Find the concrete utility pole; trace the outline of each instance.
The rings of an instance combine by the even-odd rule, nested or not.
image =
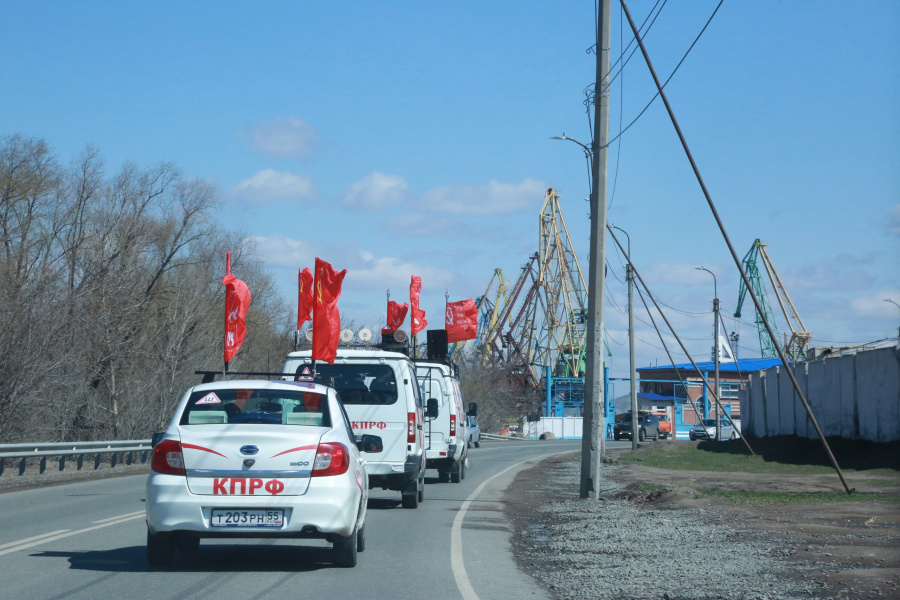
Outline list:
[[[592,144],[592,186],[590,199],[591,211],[588,299],[588,327],[586,339],[586,361],[580,489],[580,498],[598,499],[600,466],[604,451],[605,423],[602,349],[604,326],[605,247],[606,237],[606,201],[607,195],[609,70],[610,22],[611,0],[600,0],[599,5],[596,47],[596,70],[593,101],[594,105],[594,138]]]
[[[716,410],[716,441],[721,441],[721,419],[720,410],[722,409],[720,389],[719,360],[719,301],[717,295],[717,282],[714,273],[708,269],[701,267],[695,270],[703,270],[711,274],[714,280],[714,298],[713,302],[714,322],[714,344],[713,348],[715,373],[714,376],[714,390]]]
[[[630,259],[630,236],[626,231],[614,225],[610,225],[611,228],[617,229],[625,234],[627,239],[627,255],[626,276],[628,288],[629,342],[630,374],[630,394],[632,422],[632,450],[635,451],[638,447],[638,436],[639,426],[636,375],[636,370],[634,334],[634,319],[633,312],[634,308],[633,295],[633,284],[634,278],[631,260]]]

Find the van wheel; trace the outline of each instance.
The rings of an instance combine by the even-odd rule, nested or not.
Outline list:
[[[357,544],[357,552],[363,552],[366,547],[366,525],[364,524],[357,532],[356,536]]]
[[[461,459],[454,464],[450,473],[450,481],[453,483],[460,483],[463,476],[463,459]]]
[[[344,568],[355,567],[357,563],[358,541],[358,533],[354,533],[347,537],[334,536],[333,547],[333,562],[335,566]]]
[[[480,448],[480,441],[477,441],[473,443],[476,448]]]
[[[417,509],[419,502],[419,498],[418,491],[411,494],[403,494],[401,497],[401,504],[403,508]]]
[[[440,470],[439,473],[439,482],[444,483],[449,482],[450,480],[450,475],[448,471],[444,470]]]
[[[736,439],[736,435],[735,432],[732,432],[729,438],[731,440],[732,440]]]
[[[172,534],[168,532],[164,532],[153,534],[148,529],[147,536],[147,558],[149,566],[156,568],[163,567],[171,567],[174,563],[176,548]]]
[[[417,491],[417,498],[419,503],[423,502],[425,494],[424,493],[425,489],[424,482],[424,475],[419,481]]]

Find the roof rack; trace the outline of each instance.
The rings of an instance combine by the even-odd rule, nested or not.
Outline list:
[[[202,383],[210,383],[214,381],[217,376],[222,376],[233,375],[244,376],[265,377],[268,379],[272,377],[290,377],[295,379],[298,375],[295,373],[269,372],[252,372],[230,371],[212,371],[198,370],[194,372],[197,375],[203,375]]]

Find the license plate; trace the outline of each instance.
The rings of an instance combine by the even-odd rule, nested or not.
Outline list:
[[[237,509],[213,509],[211,515],[211,527],[269,527],[278,528],[283,527],[284,522],[283,517],[283,510]]]

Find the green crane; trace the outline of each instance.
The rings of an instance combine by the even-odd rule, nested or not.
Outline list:
[[[766,318],[777,337],[778,333],[773,313],[769,304],[758,266],[757,261],[762,244],[760,240],[756,239],[742,261],[742,266],[759,301],[765,313]],[[766,330],[763,320],[757,310],[756,315],[756,321],[762,358],[774,358],[778,356],[773,342]],[[748,290],[742,277],[740,284],[737,308],[734,314],[734,318],[740,318],[742,306]]]

